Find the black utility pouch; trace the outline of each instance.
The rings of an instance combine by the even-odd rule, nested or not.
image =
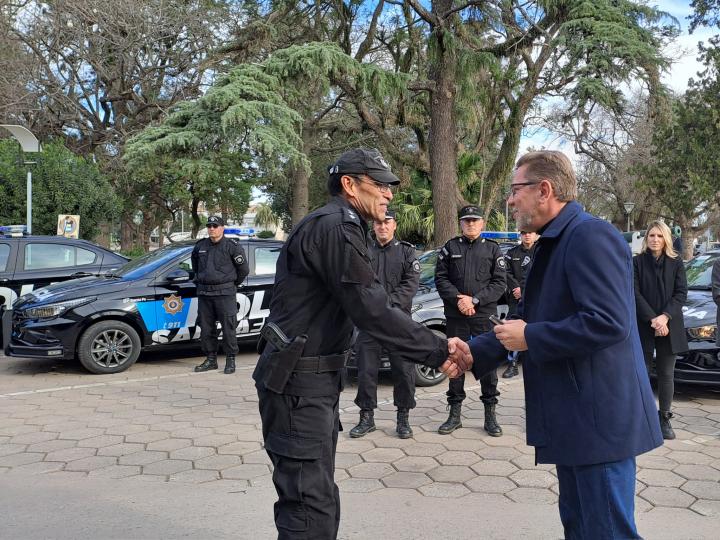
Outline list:
[[[295,367],[301,356],[307,337],[303,335],[294,338],[290,344],[284,349],[275,351],[267,356],[267,360],[269,367],[263,382],[267,389],[281,395]]]

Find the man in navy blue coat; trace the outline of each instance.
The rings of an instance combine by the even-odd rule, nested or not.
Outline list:
[[[559,487],[559,508],[566,539],[638,538],[634,517],[635,457],[662,444],[657,413],[644,362],[636,324],[631,250],[618,231],[610,224],[587,213],[575,202],[577,187],[572,165],[565,155],[554,150],[528,153],[518,161],[507,200],[519,229],[541,233],[516,319],[509,320],[471,341],[474,375],[478,378],[504,362],[508,351],[527,351],[524,376],[528,444],[536,447],[536,462],[556,464]]]

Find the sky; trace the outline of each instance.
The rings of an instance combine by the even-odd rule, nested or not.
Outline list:
[[[675,60],[669,70],[665,72],[662,78],[663,82],[678,94],[683,93],[687,87],[688,80],[695,75],[701,69],[701,65],[697,60],[697,45],[699,41],[707,41],[709,37],[716,33],[716,29],[699,28],[691,35],[688,31],[689,22],[687,18],[692,12],[690,5],[690,0],[662,0],[648,3],[675,17],[679,22],[682,32],[672,45],[666,48],[666,53]],[[572,144],[545,130],[534,130],[524,134],[520,142],[520,152],[526,151],[528,147],[555,149],[562,150],[574,160],[575,156],[572,148]]]

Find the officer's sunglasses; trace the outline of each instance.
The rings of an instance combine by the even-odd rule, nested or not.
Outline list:
[[[370,181],[366,180],[362,178],[353,176],[352,178],[358,182],[373,185],[382,193],[395,192],[394,186],[387,184],[370,180]]]
[[[217,224],[216,224],[207,224],[206,227],[209,228],[217,228],[221,226]]]

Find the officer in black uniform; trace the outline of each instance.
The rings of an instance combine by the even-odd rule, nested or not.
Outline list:
[[[372,222],[376,240],[370,241],[369,252],[373,269],[389,295],[391,304],[410,314],[413,298],[418,289],[420,274],[420,267],[413,244],[398,240],[393,236],[397,227],[395,210],[386,210],[385,220]],[[356,344],[356,352],[358,375],[358,389],[355,402],[360,408],[360,421],[350,432],[350,437],[359,438],[376,429],[374,421],[374,410],[377,406],[377,387],[381,353],[382,347],[365,332],[359,332]],[[409,423],[409,410],[415,407],[415,364],[407,362],[390,355],[391,373],[394,385],[393,394],[394,404],[397,409],[397,421],[396,432],[401,439],[411,438],[413,433]]]
[[[237,239],[224,237],[224,222],[221,216],[210,216],[207,222],[208,238],[197,241],[191,256],[191,263],[195,276],[194,280],[197,285],[199,326],[201,330],[201,346],[206,358],[203,363],[195,367],[194,372],[202,372],[218,368],[217,360],[218,340],[217,321],[221,323],[226,359],[224,374],[235,373],[235,356],[238,352],[237,339],[237,288],[245,279],[250,271],[245,252]]]
[[[343,153],[329,171],[328,190],[332,197],[328,204],[312,212],[296,225],[281,250],[277,265],[269,318],[263,329],[260,347],[262,352],[253,376],[257,388],[265,448],[274,466],[273,480],[279,499],[275,505],[275,520],[279,539],[336,539],[340,517],[339,492],[334,480],[334,463],[339,427],[339,403],[345,361],[349,353],[354,325],[400,359],[436,367],[454,377],[473,363],[466,344],[459,340],[443,340],[410,318],[402,309],[391,306],[386,291],[373,272],[367,248],[367,219],[383,220],[392,194],[389,187],[400,183],[378,151],[373,149],[355,149]]]
[[[507,287],[506,296],[508,300],[509,312],[508,316],[515,314],[524,289],[525,277],[532,263],[535,247],[535,243],[539,236],[537,233],[528,231],[521,231],[521,244],[508,250],[506,256],[508,268],[507,275]],[[523,356],[512,353],[512,359],[502,375],[503,378],[511,378],[518,375],[518,356]]]
[[[435,281],[438,292],[443,301],[448,336],[456,336],[466,340],[490,330],[492,325],[487,317],[496,313],[497,302],[506,289],[506,261],[497,243],[480,237],[485,222],[478,206],[464,206],[459,213],[460,226],[463,234],[448,241],[438,254],[436,265]],[[502,436],[502,430],[496,421],[495,408],[499,394],[497,387],[497,373],[493,371],[480,379],[482,393],[481,397],[485,410],[484,430],[492,436]],[[447,434],[462,426],[461,419],[461,405],[466,396],[464,389],[464,376],[450,381],[448,393],[449,417],[438,429],[439,434]]]

